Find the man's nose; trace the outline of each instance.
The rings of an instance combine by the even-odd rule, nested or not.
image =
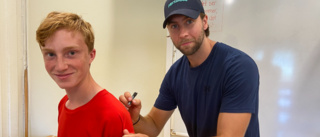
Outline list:
[[[184,37],[188,36],[188,29],[184,27],[180,27],[179,36],[181,38],[186,38]]]

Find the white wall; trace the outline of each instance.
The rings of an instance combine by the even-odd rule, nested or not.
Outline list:
[[[141,114],[143,115],[147,114],[153,105],[157,95],[162,80],[165,74],[166,50],[166,30],[162,29],[163,13],[164,0],[140,0],[136,1],[128,0],[95,0],[91,1],[79,0],[57,0],[53,1],[49,0],[29,0],[27,5],[28,13],[28,49],[29,75],[30,107],[30,122],[29,120],[30,131],[29,136],[36,137],[51,135],[56,135],[57,129],[57,106],[61,98],[65,95],[65,91],[59,88],[49,76],[45,70],[41,53],[38,44],[35,39],[35,32],[38,26],[48,13],[54,10],[72,12],[80,14],[84,19],[92,24],[96,36],[95,47],[97,51],[97,55],[91,67],[92,75],[99,84],[104,87],[117,97],[126,91],[135,92],[139,92],[137,98],[141,99],[143,107]]]
[[[301,1],[299,0],[270,0],[266,1],[260,0],[242,0],[240,1],[233,1],[233,3],[225,3],[223,14],[223,21],[222,30],[219,32],[212,33],[211,37],[216,40],[224,42],[242,50],[248,53],[256,62],[259,68],[260,76],[260,98],[259,109],[261,136],[274,137],[298,137],[302,136],[309,137],[320,137],[320,120],[318,117],[320,114],[320,110],[317,104],[320,104],[320,94],[319,89],[320,87],[319,74],[320,63],[318,60],[320,53],[320,17],[320,1],[314,0]]]

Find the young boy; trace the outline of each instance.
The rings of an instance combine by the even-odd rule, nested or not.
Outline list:
[[[60,88],[65,89],[66,95],[61,100],[58,107],[59,111],[58,122],[58,137],[96,137],[100,136],[109,137],[119,137],[123,135],[123,130],[128,128],[130,132],[134,132],[130,115],[124,106],[110,93],[105,89],[98,85],[93,78],[90,72],[90,66],[96,55],[96,51],[94,48],[94,36],[92,28],[90,24],[82,19],[79,15],[71,13],[59,12],[51,12],[48,15],[40,25],[36,33],[36,37],[43,55],[46,70],[51,77],[57,84]]]

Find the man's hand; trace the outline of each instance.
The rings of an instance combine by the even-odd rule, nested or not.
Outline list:
[[[142,108],[140,99],[134,99],[132,100],[132,96],[129,92],[125,92],[123,96],[122,94],[119,98],[120,102],[124,103],[123,104],[128,110],[131,116],[132,122],[135,123],[139,118],[141,108]],[[128,104],[131,100],[132,102],[131,105],[128,105]]]
[[[134,134],[128,133],[130,132],[126,129],[123,131],[124,135],[123,137],[149,137],[147,135],[138,133],[139,134]]]

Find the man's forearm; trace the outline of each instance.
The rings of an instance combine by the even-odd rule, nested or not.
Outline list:
[[[162,127],[158,127],[150,116],[144,116],[144,117],[140,115],[140,119],[134,126],[135,133],[142,133],[148,135],[150,137],[154,137],[158,136],[160,132],[162,129]]]

